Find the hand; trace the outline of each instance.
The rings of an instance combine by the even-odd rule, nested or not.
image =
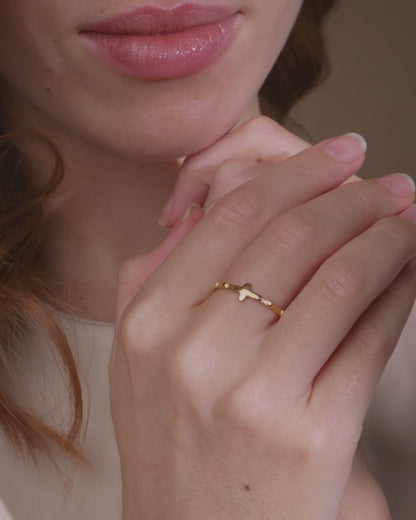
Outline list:
[[[392,520],[388,504],[383,492],[375,480],[366,462],[362,448],[360,446],[355,455],[351,473],[349,480],[344,491],[337,518],[337,520]]]
[[[415,274],[403,267],[416,250],[415,228],[404,218],[388,217],[407,208],[413,196],[395,197],[377,181],[366,181],[333,189],[360,167],[363,157],[359,152],[352,160],[336,161],[322,150],[327,143],[309,149],[276,166],[258,164],[265,173],[228,194],[200,221],[147,281],[132,302],[128,289],[134,279],[134,261],[123,270],[119,296],[119,317],[110,367],[111,401],[122,466],[125,518],[256,518],[335,518],[359,437],[363,417],[375,385],[400,332],[414,296]],[[277,325],[270,317],[270,311],[253,302],[239,304],[228,291],[211,292],[216,280],[238,283],[253,281],[255,289],[288,308]],[[349,137],[331,145],[353,145]]]
[[[172,227],[173,231],[168,238],[148,253],[135,258],[135,277],[134,284],[129,286],[128,291],[131,296],[136,293],[144,282],[202,217],[204,213],[198,209],[198,205],[206,211],[210,210],[224,195],[262,173],[262,168],[252,168],[255,164],[266,163],[275,165],[312,146],[269,118],[261,116],[253,118],[206,149],[186,159],[183,164],[174,187],[173,193],[163,208],[161,217],[159,221],[162,226]],[[344,182],[352,182],[361,179],[354,174]]]
[[[299,152],[310,147],[310,145],[274,121],[261,115],[250,120],[225,136],[205,150],[187,158],[184,162],[178,176],[172,196],[163,209],[160,224],[164,226],[173,228],[168,238],[148,253],[134,259],[134,284],[129,281],[126,289],[131,297],[137,292],[145,281],[203,216],[203,212],[199,209],[198,205],[206,211],[213,207],[217,201],[234,189],[262,173],[261,168],[252,168],[253,164],[267,163],[276,165]]]

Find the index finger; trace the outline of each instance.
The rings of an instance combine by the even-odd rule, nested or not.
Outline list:
[[[178,176],[174,189],[169,210],[162,213],[162,220],[165,225],[172,226],[181,216],[191,203],[197,203],[202,207],[207,197],[210,187],[213,183],[219,167],[222,163],[230,159],[245,160],[252,162],[267,162],[278,163],[307,148],[311,145],[295,135],[274,121],[264,116],[260,116],[250,120],[225,136],[206,149],[187,158],[184,162]]]

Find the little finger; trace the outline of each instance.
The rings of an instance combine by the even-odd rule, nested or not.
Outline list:
[[[309,403],[321,416],[324,411],[328,419],[336,417],[340,420],[344,420],[346,428],[351,428],[353,424],[357,425],[358,434],[374,392],[389,359],[393,352],[414,303],[416,291],[416,273],[413,261],[402,270],[394,282],[375,300],[355,324],[350,332],[323,368],[313,386]]]

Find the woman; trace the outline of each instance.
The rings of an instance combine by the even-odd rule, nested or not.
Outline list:
[[[2,421],[3,425],[1,495],[14,518],[258,518],[389,518],[385,500],[356,451],[364,416],[376,384],[409,314],[415,290],[414,256],[416,252],[414,185],[403,175],[339,186],[356,173],[364,160],[365,144],[358,135],[341,136],[311,147],[272,122],[260,117],[257,93],[283,47],[301,9],[293,51],[305,54],[305,35],[313,34],[332,2],[280,0],[176,3],[160,0],[149,2],[67,2],[18,0],[1,8],[0,99],[4,130],[29,129],[47,136],[58,148],[66,172],[58,186],[48,182],[52,156],[38,139],[11,133],[8,139],[16,144],[5,159],[4,218],[8,232],[4,240]],[[281,109],[286,110],[305,86],[302,79],[282,84],[289,65],[280,79]],[[37,186],[46,219],[45,228],[33,194],[18,177],[24,174]],[[114,317],[116,325],[110,365],[110,397],[115,439],[107,399],[107,369]],[[70,377],[71,389],[57,366],[49,340],[55,343]],[[27,457],[14,458],[6,439],[21,449],[30,448],[38,463]],[[77,444],[83,401],[88,421]],[[72,347],[75,360],[54,320],[60,320]],[[20,175],[12,167],[20,157]],[[172,232],[157,226],[157,219]],[[83,388],[74,374],[78,369]]]

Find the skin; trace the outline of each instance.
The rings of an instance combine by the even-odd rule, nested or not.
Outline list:
[[[229,414],[230,407],[221,408],[232,381],[239,386],[245,373],[252,387],[267,380],[267,372],[248,373],[254,358],[242,356],[239,374],[235,369],[232,350],[222,359],[225,324],[217,324],[218,305],[228,305],[236,323],[252,323],[259,328],[237,338],[264,361],[265,337],[270,318],[260,306],[250,305],[250,317],[223,291],[209,297],[201,284],[192,294],[182,291],[191,302],[198,292],[209,303],[199,310],[200,329],[188,327],[191,311],[178,297],[190,273],[207,273],[207,286],[224,274],[218,266],[242,277],[259,259],[253,245],[280,214],[340,185],[356,172],[365,157],[356,145],[344,141],[344,151],[355,146],[355,157],[339,163],[264,119],[250,119],[259,114],[256,93],[284,43],[302,2],[268,0],[235,2],[243,14],[242,29],[225,57],[200,74],[168,82],[146,83],[125,76],[92,59],[76,37],[79,28],[123,8],[116,2],[13,1],[0,6],[0,105],[5,128],[28,127],[46,132],[58,143],[66,165],[66,179],[47,204],[50,225],[45,275],[56,281],[56,293],[82,317],[111,322],[117,310],[117,332],[110,370],[115,427],[122,464],[125,520],[131,520],[139,510],[145,518],[218,518],[225,499],[236,496],[233,481],[254,464],[243,447],[254,442],[278,459],[287,454],[286,435],[294,436],[293,450],[281,470],[280,488],[287,489],[286,498],[276,500],[276,488],[270,486],[261,498],[255,492],[241,506],[244,518],[262,518],[283,513],[292,518],[334,518],[340,509],[341,518],[355,518],[358,506],[371,500],[374,519],[388,517],[384,500],[358,457],[352,463],[366,406],[411,306],[415,273],[398,274],[415,252],[414,230],[408,219],[395,218],[379,226],[395,226],[400,247],[390,266],[379,267],[373,288],[368,290],[367,299],[352,306],[357,318],[397,278],[394,288],[407,302],[398,315],[387,312],[391,305],[387,294],[373,317],[365,314],[363,329],[382,314],[392,315],[388,346],[374,345],[376,363],[362,363],[364,385],[351,390],[354,400],[343,409],[335,428],[346,436],[325,451],[316,444],[316,425],[322,421],[322,435],[327,439],[329,425],[341,406],[334,400],[329,414],[324,413],[325,394],[340,386],[352,357],[321,373],[316,408],[303,408],[300,423],[293,424],[293,408],[300,409],[311,394],[312,382],[327,359],[310,359],[308,374],[273,390],[279,395],[296,386],[299,399],[286,408],[281,401],[277,407],[288,429],[278,427],[281,417],[267,425],[269,435],[279,433],[280,444],[265,442],[265,430],[252,425],[264,423],[256,418],[253,405],[240,398],[240,414]],[[204,368],[219,362],[225,379],[211,378],[198,387],[190,386],[199,410],[218,411],[219,423],[195,423],[191,413],[185,414],[185,432],[199,431],[206,443],[195,458],[203,462],[201,473],[185,471],[193,445],[186,446],[185,454],[174,467],[168,465],[177,449],[161,438],[155,425],[139,432],[131,430],[131,403],[141,402],[153,388],[151,380],[143,389],[125,384],[133,372],[134,378],[165,370],[153,361],[164,348],[162,323],[153,323],[139,335],[136,326],[157,309],[179,305],[180,321],[169,325],[169,334],[176,330],[178,339],[169,343],[173,358],[166,357],[178,400],[165,404],[157,387],[144,407],[138,407],[136,420],[150,410],[165,410],[167,428],[174,428],[168,420],[177,406],[190,410],[180,391]],[[362,218],[346,231],[344,243],[337,243],[331,234],[315,231],[318,245],[314,260],[317,265],[379,219],[404,211],[414,199],[409,191],[396,198],[379,183],[362,182],[319,202],[319,208],[341,207],[340,200],[351,201],[333,222],[337,232],[345,228],[347,209],[358,209]],[[226,212],[241,195],[238,186],[248,187],[247,209],[254,204],[251,194],[283,193],[293,182],[293,195],[282,199],[282,208],[264,205],[256,228],[239,221],[227,228]],[[220,482],[228,471],[232,487],[206,488],[202,497],[185,485],[180,495],[192,497],[185,517],[175,500],[175,473],[189,483]],[[228,468],[212,465],[233,428],[248,412],[248,437],[239,437]],[[210,337],[219,351],[208,349],[213,358],[202,357],[183,380],[175,353],[180,352],[184,363],[193,356],[189,338],[196,333],[195,351]],[[139,463],[151,444],[160,455],[161,474],[140,481]],[[33,143],[23,143],[22,148],[31,159],[38,179],[50,165],[46,152]],[[171,233],[157,226],[157,217],[176,180],[174,211],[164,215],[166,224],[176,225]],[[339,320],[321,337],[326,356],[340,346]],[[291,284],[269,297],[284,297],[286,307],[300,289]],[[271,272],[266,260],[257,279],[267,293]],[[266,463],[252,476],[257,484],[271,481]],[[299,265],[292,278],[306,281],[312,270],[310,265]],[[301,453],[306,454],[299,468],[302,479],[286,480]],[[201,209],[194,206],[185,221],[177,222],[193,200],[210,210],[204,218]],[[282,175],[263,192],[259,181],[275,171]],[[285,336],[279,339],[282,350],[296,327],[289,314]],[[307,316],[310,303],[306,294],[299,298],[298,313]],[[300,489],[310,489],[310,497],[296,513]],[[211,252],[208,260],[196,262],[202,246]],[[301,182],[288,173],[299,170],[310,175]],[[164,294],[162,289],[171,278],[174,297]],[[158,503],[160,475],[167,501]],[[360,242],[359,253],[364,258],[370,246]],[[202,507],[208,498],[220,511]],[[367,197],[368,208],[358,206],[363,194]],[[208,336],[206,327],[215,327],[217,337]],[[378,244],[382,251],[391,251],[389,242]],[[220,426],[222,445],[212,433]],[[213,461],[202,458],[204,450],[214,456]],[[149,351],[146,363],[134,364]],[[161,331],[158,337],[148,341],[154,330]],[[319,333],[305,323],[304,331]],[[345,312],[346,299],[337,304]],[[272,406],[267,395],[262,406]],[[363,352],[352,349],[362,361]],[[245,261],[236,260],[245,251]],[[335,184],[328,181],[338,174]],[[223,396],[214,393],[222,387]]]
[[[356,182],[296,208],[293,212],[285,210],[317,195],[316,189],[328,190],[342,170],[343,179],[361,164],[362,152],[327,172],[326,186],[305,186],[329,166],[318,153],[327,142],[267,169],[283,182],[273,191],[273,174],[257,178],[225,196],[200,222],[197,208],[172,232],[171,239],[196,226],[161,267],[150,276],[132,301],[132,290],[150,257],[139,257],[126,264],[120,276],[118,328],[110,368],[113,412],[124,474],[125,518],[133,518],[138,510],[156,519],[176,514],[191,518],[221,518],[229,510],[238,510],[243,517],[335,518],[343,493],[340,517],[390,518],[380,491],[365,470],[362,460],[356,459],[352,475],[350,463],[359,438],[364,412],[414,299],[415,277],[413,269],[405,270],[379,301],[363,312],[363,295],[380,286],[381,278],[369,276],[372,255],[379,258],[376,236],[384,236],[382,249],[391,247],[391,233],[398,236],[407,228],[409,245],[415,228],[400,218],[382,219],[357,241],[350,242],[328,260],[294,300],[278,325],[257,306],[235,309],[235,302],[224,294],[210,295],[208,278],[248,280],[253,267],[272,297],[285,304],[284,293],[296,294],[295,284],[309,271],[312,255],[305,259],[301,252],[315,243],[321,262],[342,240],[383,216],[407,206],[414,197],[404,181],[402,196],[397,199],[381,185],[404,180],[400,176],[377,182]],[[331,358],[316,355],[333,334],[342,336],[356,320],[350,313],[365,312]],[[245,477],[258,491],[242,503],[237,482]],[[273,293],[267,281],[284,267],[285,279]],[[264,210],[253,219],[250,201],[263,200]],[[201,242],[210,242],[209,258],[200,258]],[[218,170],[222,181],[233,170],[228,162]],[[187,498],[185,511],[175,500],[176,493]],[[262,221],[277,212],[277,216],[257,234]],[[165,438],[160,432],[173,432],[180,428],[180,437]],[[164,372],[169,390],[153,375]],[[339,276],[337,265],[355,265]],[[165,412],[154,422],[148,419],[160,408]],[[306,234],[293,226],[310,222]],[[247,446],[259,446],[252,460]],[[140,460],[146,469],[145,477],[134,461]],[[298,409],[302,419],[293,422],[293,410]],[[295,469],[296,478],[288,485],[287,478]],[[166,493],[166,501],[159,501],[160,488]],[[306,488],[312,492],[311,501],[303,495]],[[405,228],[387,231],[393,223]],[[273,336],[267,347],[263,334]],[[229,269],[223,270],[230,258],[235,259]],[[218,510],[209,508],[213,496]],[[294,504],[297,496],[302,495],[302,504]],[[299,178],[293,178],[293,171],[303,172]],[[341,138],[344,147],[352,138]],[[408,217],[415,212],[407,210],[402,215]],[[322,328],[322,320],[333,326]],[[218,316],[218,304],[225,311]],[[145,441],[152,438],[152,450]],[[334,225],[327,229],[328,217]],[[404,305],[396,305],[398,295]],[[217,462],[226,460],[226,468]],[[251,245],[252,232],[257,237]],[[206,482],[216,484],[207,489]]]
[[[59,295],[74,304],[86,317],[113,321],[117,274],[121,264],[130,257],[148,250],[166,235],[156,223],[164,201],[173,187],[179,164],[177,158],[202,150],[229,131],[235,124],[259,113],[256,93],[286,39],[301,2],[265,0],[256,3],[248,1],[230,2],[244,12],[244,19],[237,40],[226,56],[213,67],[195,76],[168,82],[141,82],[113,71],[90,55],[79,41],[78,30],[96,20],[123,10],[119,2],[66,2],[18,0],[12,3],[3,1],[0,43],[1,113],[8,127],[28,126],[48,132],[59,145],[66,164],[65,183],[50,205],[50,215],[55,229],[51,230],[50,256],[55,259],[47,271],[60,283]],[[43,149],[32,149],[26,151],[36,159],[39,177],[50,165]],[[90,190],[94,190],[95,203],[91,205]],[[114,218],[114,206],[118,209],[116,222]]]

